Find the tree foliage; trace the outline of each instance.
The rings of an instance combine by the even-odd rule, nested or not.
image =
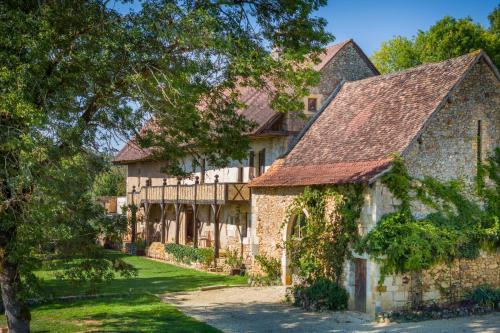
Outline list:
[[[498,148],[485,167],[486,173],[484,188],[473,196],[461,181],[441,182],[429,177],[418,180],[409,176],[401,159],[396,159],[392,171],[383,176],[383,182],[400,202],[395,212],[383,216],[379,222],[362,240],[358,246],[359,253],[365,251],[382,264],[380,284],[386,275],[395,273],[420,272],[440,263],[450,262],[458,258],[477,258],[481,249],[490,250],[500,248],[500,150]],[[423,217],[417,218],[412,210],[414,206],[424,204],[431,212]]]
[[[0,157],[0,283],[10,331],[28,332],[29,312],[22,302],[36,279],[32,273],[45,253],[66,259],[76,256],[86,258],[78,271],[69,274],[76,278],[89,278],[95,281],[101,276],[109,277],[109,270],[130,271],[130,267],[101,255],[95,244],[96,238],[108,225],[91,195],[95,178],[106,169],[101,150],[117,138],[128,138],[133,134],[140,146],[153,148],[158,157],[171,162],[188,153],[202,156],[214,165],[223,165],[229,158],[242,159],[249,142],[240,136],[253,126],[236,112],[243,105],[238,101],[241,89],[268,89],[271,93],[273,106],[282,111],[295,110],[299,99],[318,75],[302,64],[309,52],[318,53],[331,36],[324,32],[325,22],[311,15],[325,0],[284,2],[266,1],[142,1],[142,10],[124,15],[107,6],[107,1],[3,1],[0,6]],[[140,131],[145,119],[150,119],[148,130]],[[172,162],[167,167],[172,173],[180,168]],[[279,57],[271,57],[271,49],[279,50]]]
[[[383,42],[381,46],[372,56],[372,60],[381,73],[388,73],[413,67],[422,64],[441,61],[466,54],[479,49],[484,49],[496,65],[500,66],[500,48],[499,9],[498,7],[489,15],[490,28],[486,29],[479,24],[473,22],[471,18],[457,19],[447,16],[440,20],[426,31],[419,30],[414,38],[410,39],[402,36],[397,36],[390,40]]]
[[[99,174],[96,178],[94,182],[92,191],[95,196],[122,196],[126,195],[126,175],[125,171],[123,167],[119,167],[113,166]]]

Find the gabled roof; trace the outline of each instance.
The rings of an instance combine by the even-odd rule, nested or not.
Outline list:
[[[240,87],[241,101],[246,104],[246,108],[239,111],[239,113],[249,120],[257,124],[250,135],[257,135],[267,128],[274,120],[278,118],[279,114],[270,107],[270,97],[267,92],[248,87]],[[352,39],[350,39],[327,47],[324,52],[319,55],[320,62],[314,65],[314,69],[319,71],[325,67],[346,45],[351,44],[357,49],[360,56],[364,58],[368,65],[376,74],[378,72],[371,62]],[[125,164],[136,161],[147,160],[151,152],[150,150],[144,150],[139,147],[130,140],[124,147],[115,157],[113,162],[117,164]]]
[[[239,88],[242,96],[241,101],[246,104],[246,108],[239,111],[244,116],[249,120],[255,122],[257,125],[251,134],[258,134],[264,130],[277,116],[277,112],[272,109],[270,103],[270,95],[265,91],[258,90],[250,87]],[[351,39],[335,44],[331,45],[326,48],[324,52],[319,55],[320,62],[314,65],[314,69],[317,71],[321,71],[346,45],[351,44],[356,48],[360,56],[364,58],[368,65],[374,72],[378,74],[377,70],[355,42]]]
[[[278,161],[264,174],[251,182],[249,186],[258,187],[298,186],[322,184],[363,183],[390,167],[391,157],[396,153],[402,153],[418,135],[430,117],[443,103],[473,65],[484,58],[499,78],[498,72],[487,56],[482,52],[478,51],[467,55],[441,62],[423,65],[404,71],[382,76],[377,76],[357,81],[345,83],[335,97],[319,116],[285,157]]]
[[[135,144],[133,140],[130,140],[118,153],[113,159],[113,163],[118,164],[126,164],[132,162],[136,162],[146,160],[151,156],[152,150],[151,148],[144,149]]]

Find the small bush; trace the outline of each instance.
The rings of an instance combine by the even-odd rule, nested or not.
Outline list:
[[[475,288],[465,295],[466,299],[474,302],[480,305],[494,308],[498,308],[500,301],[500,288],[494,288],[488,285],[483,285]]]
[[[195,248],[187,245],[175,244],[171,243],[165,245],[165,251],[173,256],[176,261],[186,264],[190,264],[194,262],[200,263],[206,266],[210,266],[214,259],[213,249],[209,248]]]
[[[146,241],[142,239],[138,239],[135,244],[136,244],[136,249],[139,250],[145,250],[146,246]]]
[[[243,263],[243,259],[238,255],[238,251],[236,249],[234,250],[226,249],[225,252],[225,263],[229,266],[234,269],[238,269],[242,267]]]
[[[280,279],[281,271],[281,262],[277,259],[272,257],[268,257],[265,255],[257,255],[255,258],[257,262],[261,267],[267,277],[271,280],[278,280]]]
[[[299,306],[305,309],[317,311],[324,310],[334,310],[334,311],[347,309],[348,299],[348,295],[347,291],[336,283],[330,280],[321,278],[317,280],[309,285],[302,285],[294,287],[292,291],[294,299],[294,305]]]

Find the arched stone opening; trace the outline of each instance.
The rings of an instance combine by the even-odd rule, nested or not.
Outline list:
[[[307,223],[308,214],[305,209],[297,215],[292,216],[287,224],[286,233],[284,238],[284,242],[293,241],[300,241],[303,236],[305,232],[305,227]],[[285,285],[289,285],[293,284],[293,280],[294,272],[296,271],[292,265],[290,255],[284,247],[282,257],[282,283]]]

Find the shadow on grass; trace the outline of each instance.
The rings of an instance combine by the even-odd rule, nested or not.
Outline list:
[[[147,293],[159,294],[169,292],[191,290],[204,286],[220,284],[222,285],[235,284],[245,284],[245,277],[234,277],[223,275],[207,273],[147,259],[143,257],[130,256],[117,252],[109,252],[109,257],[119,258],[136,267],[138,271],[138,275],[133,277],[117,277],[111,281],[97,284],[97,289],[93,293],[118,294],[134,293],[133,294],[148,292]],[[56,279],[51,271],[41,271],[40,275],[43,279],[42,286],[44,293],[48,296],[52,297],[76,295],[80,295],[89,293],[89,284],[77,285],[67,280]],[[59,267],[69,267],[70,263],[61,263]]]
[[[170,292],[192,290],[200,287],[219,284],[224,285],[231,284],[232,281],[228,280],[225,276],[214,275],[210,276],[184,275],[174,275],[167,277],[154,277],[146,278],[136,277],[124,279],[117,279],[104,283],[98,284],[96,293],[113,294],[125,294],[129,293],[134,294],[142,293],[146,292],[156,294],[160,294]],[[69,281],[54,279],[52,280],[47,280],[43,282],[43,288],[44,294],[53,297],[79,295],[90,294],[88,284],[80,285],[72,285]]]
[[[186,316],[170,305],[162,303],[156,296],[143,294],[123,297],[115,297],[73,301],[63,301],[37,306],[32,309],[33,317],[32,327],[34,332],[75,332],[79,331],[122,332],[220,332],[208,325]]]

